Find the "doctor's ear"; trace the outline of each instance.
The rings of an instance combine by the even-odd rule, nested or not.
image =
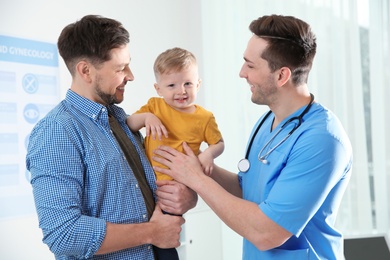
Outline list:
[[[277,81],[279,86],[283,86],[291,77],[291,70],[287,67],[283,67],[279,69],[278,77]]]

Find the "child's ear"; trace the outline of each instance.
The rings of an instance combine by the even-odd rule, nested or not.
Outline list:
[[[202,82],[201,78],[200,80],[199,78],[197,86],[197,89],[198,91]]]
[[[156,91],[159,96],[162,96],[160,92],[160,88],[158,84],[156,83],[154,83],[154,87]]]

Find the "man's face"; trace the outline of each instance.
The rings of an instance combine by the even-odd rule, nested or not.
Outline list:
[[[117,104],[122,102],[124,98],[125,84],[126,86],[127,81],[131,81],[135,79],[129,67],[130,59],[130,54],[128,49],[128,45],[122,46],[124,47],[116,48],[111,50],[111,59],[105,62],[97,68],[95,66],[95,74],[92,80],[94,81],[93,85],[94,85],[92,94],[94,101],[100,103],[104,105],[113,104]]]
[[[269,105],[272,103],[274,94],[277,92],[277,88],[275,78],[275,73],[271,72],[267,61],[261,58],[261,55],[267,46],[267,42],[263,39],[253,34],[248,43],[247,47],[244,53],[244,59],[245,61],[242,67],[239,76],[246,79],[250,87],[252,94],[251,99],[253,103],[261,105]]]

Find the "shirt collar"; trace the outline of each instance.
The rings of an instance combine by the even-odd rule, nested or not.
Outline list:
[[[95,120],[103,119],[108,121],[108,113],[107,108],[101,104],[81,96],[75,92],[69,89],[66,95],[66,101],[70,103],[74,107],[81,112],[92,119]],[[120,122],[125,120],[127,116],[123,109],[115,105],[109,105],[108,108],[113,116]]]
[[[66,101],[70,103],[71,105],[84,114],[88,117],[92,118],[94,120],[98,120],[100,116],[104,115],[108,118],[107,110],[106,107],[100,104],[81,96],[75,92],[70,89],[67,92],[66,97]]]

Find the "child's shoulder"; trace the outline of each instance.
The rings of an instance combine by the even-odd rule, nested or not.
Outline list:
[[[195,104],[196,110],[198,113],[212,114],[212,112],[201,106],[197,104]]]
[[[163,98],[157,97],[153,97],[149,98],[149,99],[147,103],[150,105],[153,104],[151,105],[155,105],[164,104],[165,100],[164,102]]]

